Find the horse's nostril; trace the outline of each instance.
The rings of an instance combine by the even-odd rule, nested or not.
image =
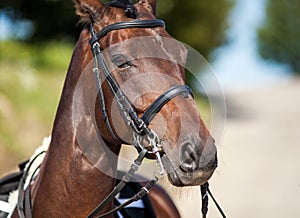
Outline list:
[[[189,142],[185,142],[182,146],[181,148],[180,157],[181,164],[180,167],[182,171],[187,172],[192,172],[196,170],[198,161],[199,161],[199,156],[197,153],[197,149],[196,149],[194,144]]]

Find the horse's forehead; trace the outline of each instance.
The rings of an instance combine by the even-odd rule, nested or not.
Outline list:
[[[164,37],[169,37],[171,38],[169,34],[162,28],[157,29],[154,31],[149,28],[139,28],[137,29],[133,28],[129,28],[124,30],[113,31],[107,35],[109,35],[109,40],[103,40],[106,48],[111,45],[118,43],[131,38],[146,36],[151,36],[160,35]],[[113,7],[106,7],[106,8],[102,17],[98,24],[100,29],[106,26],[117,23],[124,22],[132,20],[125,15],[124,9]],[[151,20],[156,19],[149,8],[145,6],[146,2],[142,1],[134,5],[136,9],[138,15],[137,19],[144,20]]]
[[[101,39],[100,42],[102,49],[107,50],[111,53],[118,51],[122,53],[122,51],[126,53],[130,52],[131,53],[142,52],[147,56],[155,51],[159,53],[163,52],[168,53],[170,52],[179,56],[177,58],[181,57],[185,58],[187,51],[186,47],[180,42],[171,37],[165,29],[160,27],[155,28],[127,28],[109,32],[106,36]]]
[[[124,54],[128,55],[131,59],[137,59],[145,57],[150,58],[156,58],[171,61],[185,67],[185,63],[187,55],[187,50],[185,46],[180,42],[169,36],[165,30],[161,28],[157,28],[155,29],[128,29],[116,31],[109,36],[106,40],[106,53],[112,56],[115,54]]]

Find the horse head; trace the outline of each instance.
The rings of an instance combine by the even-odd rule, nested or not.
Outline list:
[[[134,4],[126,0],[118,0],[108,4],[102,3],[98,0],[75,0],[77,12],[85,26],[81,34],[80,39],[85,52],[81,66],[85,67],[94,62],[97,55],[91,52],[91,46],[95,50],[95,44],[99,44],[99,49],[111,77],[121,91],[115,90],[115,94],[107,77],[102,75],[101,86],[106,107],[99,106],[99,99],[95,105],[95,116],[100,134],[108,145],[115,148],[120,147],[121,143],[132,144],[138,136],[133,128],[128,127],[128,122],[124,122],[124,117],[120,111],[120,97],[116,93],[121,92],[121,98],[125,97],[134,113],[139,120],[145,121],[145,113],[148,121],[143,123],[153,136],[154,134],[161,147],[159,152],[171,183],[176,186],[200,185],[206,182],[212,175],[217,165],[217,159],[215,143],[208,129],[204,123],[198,111],[193,97],[185,85],[185,64],[187,56],[187,50],[183,45],[172,38],[164,28],[162,21],[154,22],[156,13],[156,0],[141,0]],[[150,113],[149,108],[154,107],[153,102],[160,105]],[[147,25],[134,26],[140,21],[142,25],[146,21]],[[158,157],[150,153],[147,157],[152,158]],[[148,140],[141,139],[142,143],[149,144]],[[129,122],[133,119],[129,114],[125,114],[130,117]],[[144,131],[141,135],[148,135]],[[173,91],[175,95],[170,97]]]

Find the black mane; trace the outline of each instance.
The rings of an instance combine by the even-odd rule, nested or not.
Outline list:
[[[133,3],[129,0],[114,0],[114,1],[106,3],[107,6],[115,7],[124,9],[126,16],[130,18],[136,19],[137,15],[137,13],[136,8],[135,8]]]

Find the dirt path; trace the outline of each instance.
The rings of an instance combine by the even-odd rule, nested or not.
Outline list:
[[[211,186],[213,191],[227,213],[227,217],[240,218],[274,218],[288,217],[293,218],[300,217],[300,140],[300,80],[294,80],[286,83],[263,89],[248,91],[226,93],[228,104],[229,117],[227,119],[226,129],[222,145],[219,149],[220,165],[211,182]],[[209,217],[220,217],[217,213],[214,207],[211,207]]]

